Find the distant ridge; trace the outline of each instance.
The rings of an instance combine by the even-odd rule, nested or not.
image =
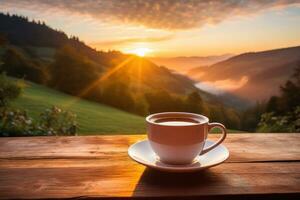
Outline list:
[[[223,54],[225,55],[215,56],[204,56],[206,57],[198,56],[188,56],[190,57],[185,56],[171,57],[149,57],[148,59],[157,64],[158,65],[162,65],[170,69],[178,72],[183,73],[187,72],[189,70],[198,66],[207,66],[227,59],[233,56],[232,54]]]
[[[240,87],[230,91],[234,94],[252,101],[259,101],[268,99],[272,95],[278,94],[279,86],[285,82],[292,74],[295,67],[300,64],[300,46],[296,46],[294,47],[290,47],[257,52],[250,52],[241,54],[207,67],[200,67],[190,70],[188,74],[196,80],[204,82],[219,83],[230,83],[242,84]]]

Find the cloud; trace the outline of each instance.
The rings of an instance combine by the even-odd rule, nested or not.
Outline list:
[[[293,4],[299,3],[299,0],[230,0],[226,1],[218,0],[155,0],[83,0],[35,0],[0,0],[2,6],[10,6],[26,8],[39,9],[42,11],[46,9],[57,9],[76,14],[88,15],[103,21],[125,24],[130,24],[143,25],[151,28],[166,29],[186,29],[204,26],[207,24],[214,24],[219,23],[229,18],[236,16],[243,16],[255,14],[261,11],[268,9],[284,7]]]
[[[250,79],[246,76],[244,76],[239,79],[241,80],[237,80],[237,81],[229,79],[221,80],[214,82],[214,84],[216,87],[221,89],[224,90],[230,91],[238,89],[244,86],[249,80]]]
[[[102,41],[90,43],[94,46],[102,45],[107,46],[122,45],[130,43],[148,42],[158,42],[165,41],[169,40],[173,38],[173,35],[166,35],[168,36],[156,37],[150,37],[132,38],[126,38],[114,40],[106,41]]]
[[[244,76],[239,79],[240,80],[235,80],[229,79],[221,80],[213,82],[200,82],[195,84],[196,87],[205,91],[210,92],[214,94],[221,94],[225,92],[226,91],[233,91],[243,87],[244,86],[248,83],[249,79],[247,76]]]

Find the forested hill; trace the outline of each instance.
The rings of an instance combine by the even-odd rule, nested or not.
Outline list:
[[[52,29],[43,22],[35,21],[30,21],[25,17],[13,15],[0,14],[0,40],[2,39],[2,44],[0,43],[0,72],[5,72],[10,76],[27,79],[31,81],[39,83],[71,95],[106,104],[133,113],[144,115],[155,112],[170,111],[184,111],[200,113],[207,115],[213,120],[226,123],[229,127],[238,128],[239,124],[238,114],[230,107],[234,106],[231,102],[227,104],[222,102],[215,96],[196,88],[193,81],[187,77],[173,73],[165,67],[158,66],[154,63],[146,59],[132,55],[128,55],[117,51],[98,51],[86,45],[76,37],[69,37],[64,32]]]
[[[290,77],[293,73],[294,69],[300,64],[300,46],[296,46],[294,47],[275,49],[258,52],[244,53],[230,58],[226,60],[207,67],[194,68],[189,74],[199,81],[214,82],[220,82],[226,80],[230,80],[237,83],[236,85],[243,83],[240,87],[231,92],[236,95],[254,102],[257,101],[265,101],[273,95],[278,95],[280,91],[280,85],[284,84]]]
[[[45,60],[54,60],[55,52],[63,47],[68,46],[77,51],[76,54],[79,54],[93,62],[98,72],[102,72],[119,64],[126,60],[129,56],[117,51],[110,51],[106,52],[102,51],[98,51],[86,45],[76,37],[69,37],[64,32],[52,29],[43,22],[37,21],[29,21],[28,18],[21,16],[5,14],[0,13],[0,34],[4,35],[10,45],[14,45],[22,48],[26,47],[25,52],[26,54],[33,55],[38,58],[47,58]],[[195,89],[193,83],[190,79],[179,75],[173,74],[166,69],[160,68],[153,63],[147,60],[144,60],[150,71],[155,71],[155,78],[165,79],[167,82],[169,81],[178,86],[177,89],[173,86],[168,89],[173,88],[173,92],[186,92]],[[202,94],[206,96],[211,96],[203,92]]]
[[[67,45],[71,46],[82,53],[86,56],[95,61],[105,66],[110,59],[110,57],[113,57],[115,52],[108,54],[104,52],[98,51],[88,46],[77,37],[73,36],[69,38],[64,32],[59,30],[55,30],[50,27],[43,22],[39,21],[29,21],[27,17],[6,14],[0,13],[0,33],[3,33],[5,37],[9,40],[9,43],[14,45],[21,46],[27,46],[42,47],[53,48],[57,49]]]
[[[65,33],[60,31],[54,30],[48,26],[43,22],[38,21],[38,22],[33,21],[31,22],[25,17],[13,15],[7,15],[0,13],[0,23],[1,21],[0,31],[6,33],[6,37],[11,43],[16,45],[25,46],[30,45],[40,47],[49,47],[58,48],[71,41]],[[75,43],[80,44],[80,42],[78,41]]]

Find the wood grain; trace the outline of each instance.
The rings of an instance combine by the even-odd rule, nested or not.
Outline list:
[[[30,137],[8,138],[0,138],[0,158],[18,159],[49,158],[53,159],[58,158],[94,158],[105,159],[110,158],[115,155],[123,154],[127,156],[127,150],[130,145],[137,141],[145,139],[145,135],[138,135],[130,136],[121,135],[117,136],[102,136],[48,137]],[[249,162],[253,161],[300,160],[300,134],[229,134],[224,143],[225,147],[229,148],[231,154],[228,162]],[[210,139],[215,140],[220,136],[218,135],[211,135]]]
[[[223,164],[201,172],[189,174],[176,174],[166,173],[150,170],[130,160],[127,154],[127,148],[131,144],[146,137],[142,135],[130,136],[93,136],[71,137],[38,137],[16,138],[0,138],[0,199],[14,198],[29,199],[52,198],[137,198],[169,198],[173,197],[192,198],[219,198],[223,199],[227,197],[231,199],[241,197],[252,197],[256,199],[272,197],[285,198],[298,198],[300,194],[300,135],[294,134],[230,134],[224,144],[230,149],[230,158]],[[213,135],[211,139],[216,139],[219,135]]]

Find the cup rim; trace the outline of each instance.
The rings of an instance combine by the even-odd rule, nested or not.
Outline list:
[[[172,115],[172,114],[176,115],[180,115],[193,116],[197,118],[201,118],[205,120],[202,121],[199,121],[199,123],[186,125],[180,125],[180,127],[198,126],[201,125],[205,124],[209,122],[209,120],[206,116],[194,113],[184,112],[162,112],[158,113],[155,113],[147,116],[146,118],[146,122],[150,124],[161,126],[173,127],[175,127],[171,125],[161,124],[150,120],[154,117],[162,115]]]

